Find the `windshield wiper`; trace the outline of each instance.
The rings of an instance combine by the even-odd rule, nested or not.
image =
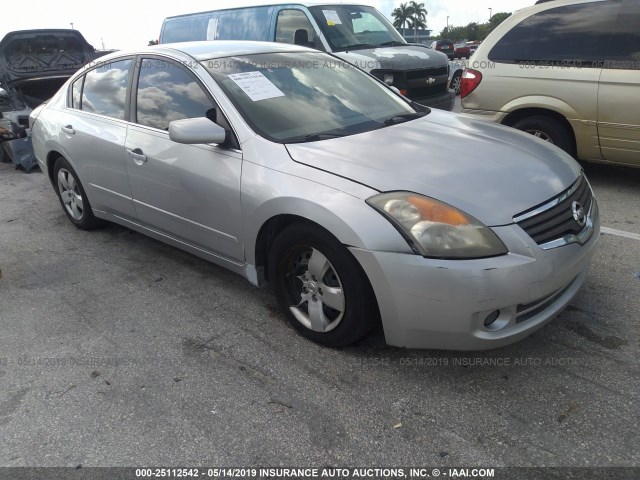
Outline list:
[[[375,45],[367,43],[362,43],[358,44],[354,44],[344,47],[346,53],[350,52],[348,51],[353,49],[370,48],[374,48],[378,45]]]
[[[377,46],[394,46],[407,45],[407,44],[402,42],[396,41],[389,41],[380,44]]]
[[[313,134],[308,134],[300,137],[296,137],[286,142],[289,143],[301,143],[317,141],[326,139],[343,137],[348,134],[342,133],[315,133]]]
[[[400,114],[388,118],[383,121],[384,125],[388,126],[423,117],[428,113],[426,112],[416,112],[414,113]]]

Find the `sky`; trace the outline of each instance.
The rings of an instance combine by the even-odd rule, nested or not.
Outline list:
[[[24,3],[24,13],[17,13],[20,2],[11,2],[11,14],[5,8],[0,18],[0,39],[9,31],[42,28],[71,28],[71,22],[95,48],[118,49],[133,49],[147,45],[149,40],[158,38],[162,22],[168,16],[230,7],[271,3],[279,3],[283,0],[264,1],[260,0],[175,0],[170,2],[165,0],[109,0],[102,2],[91,2],[76,0],[29,0]],[[447,25],[447,15],[450,26],[465,25],[473,21],[482,23],[489,20],[489,7],[494,14],[500,12],[510,12],[534,4],[535,0],[430,0],[424,1],[428,13],[427,20],[428,27],[438,33]],[[343,2],[348,3],[368,4],[376,7],[389,18],[392,10],[402,2],[398,0],[361,0]]]

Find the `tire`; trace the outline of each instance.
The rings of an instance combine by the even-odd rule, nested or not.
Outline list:
[[[375,296],[362,268],[349,251],[325,230],[315,225],[301,223],[291,225],[283,230],[275,240],[270,250],[269,265],[269,277],[279,304],[288,321],[305,337],[324,346],[339,347],[348,345],[366,336],[379,322],[379,314]]]
[[[547,141],[555,145],[571,155],[575,157],[575,151],[572,132],[562,123],[558,120],[552,117],[541,115],[534,115],[519,120],[512,125],[513,127],[531,134],[537,137]]]
[[[462,71],[455,73],[452,78],[450,84],[450,88],[454,90],[456,96],[460,96],[460,91]]]
[[[54,167],[54,187],[64,211],[70,221],[77,227],[83,230],[90,230],[102,225],[103,221],[95,217],[84,189],[76,173],[67,160],[60,156],[55,162]]]

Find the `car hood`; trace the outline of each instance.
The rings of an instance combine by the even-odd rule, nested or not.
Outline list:
[[[424,46],[407,44],[398,46],[373,48],[369,49],[357,49],[346,52],[336,52],[333,54],[348,62],[356,65],[367,72],[377,69],[392,70],[401,70],[403,71],[445,66],[449,63],[446,55],[442,53]]]
[[[21,81],[51,77],[70,76],[81,67],[93,59],[94,49],[84,38],[81,33],[75,30],[52,29],[16,31],[6,34],[0,43],[0,82],[8,89]]]
[[[382,192],[405,190],[419,193],[445,202],[463,210],[489,226],[512,224],[515,215],[540,204],[559,194],[575,182],[581,171],[579,164],[561,150],[526,133],[463,115],[433,110],[426,117],[373,131],[347,137],[302,144],[290,144],[286,146],[294,161],[350,179]]]

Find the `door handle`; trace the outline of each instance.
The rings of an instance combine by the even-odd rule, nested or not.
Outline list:
[[[65,133],[72,135],[75,134],[75,131],[71,125],[66,125],[68,126],[61,126],[61,130]]]
[[[134,161],[137,165],[142,165],[147,162],[147,158],[143,153],[141,149],[137,148],[133,150],[128,150],[129,155]]]

